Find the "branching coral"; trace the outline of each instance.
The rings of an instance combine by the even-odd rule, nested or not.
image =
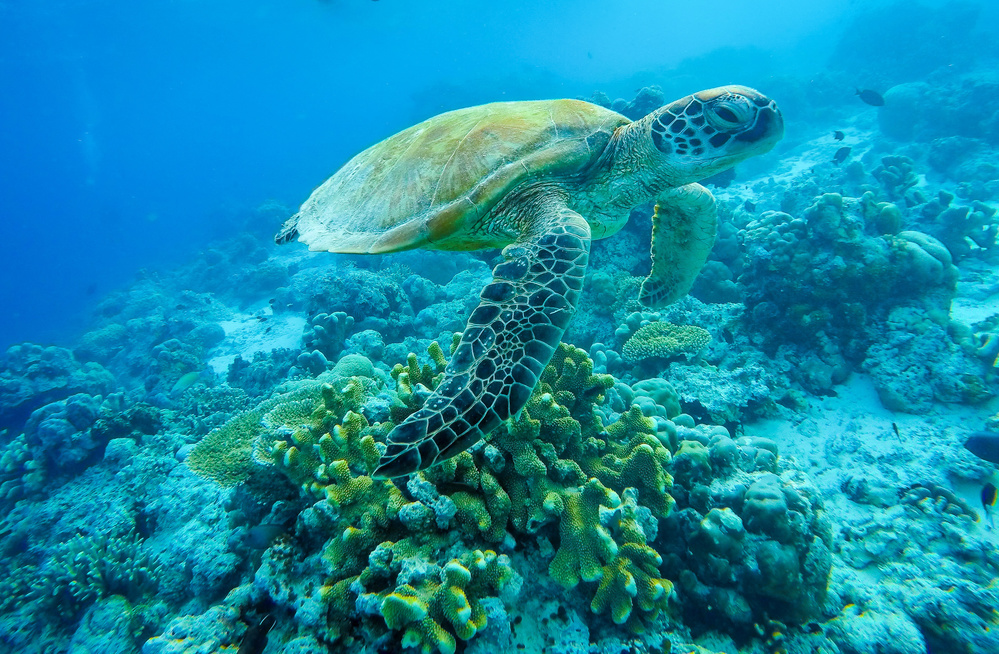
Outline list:
[[[328,577],[322,586],[287,590],[287,565],[275,556],[265,557],[261,583],[278,600],[314,606],[326,616],[323,633],[329,640],[346,642],[357,614],[380,617],[399,645],[449,653],[484,629],[486,615],[479,602],[518,586],[508,560],[487,550],[489,544],[542,531],[559,542],[550,566],[554,577],[567,586],[586,583],[594,594],[591,609],[637,631],[665,607],[670,584],[658,575],[659,557],[651,547],[657,519],[670,513],[670,452],[657,435],[657,423],[635,405],[606,426],[597,409],[615,379],[593,373],[592,361],[578,348],[561,345],[523,412],[485,442],[411,478],[404,488],[368,476],[380,453],[378,443],[392,423],[369,424],[362,411],[371,394],[371,381],[356,377],[327,384],[309,382],[269,400],[220,431],[219,442],[244,442],[240,473],[259,465],[271,466],[318,500],[301,518],[312,531],[329,535],[318,557]],[[419,406],[419,390],[435,386],[447,361],[436,344],[428,351],[432,363],[421,365],[415,356],[394,371],[398,407]],[[245,467],[246,447],[254,453],[249,469]],[[202,461],[215,449],[207,448],[193,459]],[[457,547],[458,557],[440,558]],[[665,417],[666,408],[652,411]]]
[[[343,349],[345,341],[354,324],[354,318],[343,312],[336,312],[332,313],[320,313],[312,317],[303,337],[303,343],[307,351],[319,351],[329,360],[335,359]]]

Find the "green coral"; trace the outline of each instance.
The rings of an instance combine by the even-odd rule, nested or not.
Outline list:
[[[480,603],[483,597],[499,593],[504,585],[515,576],[506,556],[499,556],[491,550],[475,550],[445,564],[437,581],[426,580],[417,587],[407,584],[401,585],[382,596],[380,611],[389,629],[404,631],[402,647],[415,647],[426,653],[437,652],[452,654],[456,651],[457,639],[469,640],[487,625],[487,616]]]
[[[253,453],[255,441],[264,429],[261,420],[266,413],[284,403],[319,398],[321,383],[308,381],[290,391],[278,393],[251,410],[243,412],[203,437],[193,448],[186,461],[189,468],[198,475],[215,482],[225,487],[232,487],[247,480],[255,469]]]
[[[622,354],[626,360],[633,362],[655,357],[660,358],[670,358],[685,354],[696,353],[710,342],[711,336],[705,329],[692,325],[677,325],[666,322],[653,322],[638,329],[624,344]]]
[[[656,551],[647,545],[635,543],[626,543],[618,549],[618,554],[611,563],[603,567],[600,582],[591,604],[591,610],[595,613],[605,613],[609,611],[612,620],[617,624],[624,624],[630,619],[635,605],[654,618],[660,610],[665,610],[672,583],[658,577],[658,568],[662,563],[662,559]],[[640,629],[640,623],[636,623],[636,628]]]
[[[413,412],[422,406],[423,401],[437,386],[443,378],[447,360],[440,345],[437,341],[433,341],[427,349],[432,364],[420,364],[416,354],[409,352],[406,365],[396,364],[392,369],[390,374],[397,384],[396,392],[401,405],[392,407],[392,418],[394,422],[400,422]],[[456,344],[461,335],[457,333],[453,342]]]
[[[328,535],[318,554],[303,551],[298,555],[323,567],[327,580],[298,589],[301,595],[319,603],[327,621],[321,637],[349,648],[361,613],[366,629],[395,631],[396,645],[431,652],[455,652],[459,641],[471,639],[486,625],[481,600],[516,587],[510,562],[487,549],[491,544],[539,532],[557,544],[549,567],[553,576],[568,587],[585,584],[593,594],[591,608],[636,632],[664,607],[670,584],[658,576],[659,557],[649,546],[655,527],[649,524],[671,511],[670,450],[660,440],[653,415],[665,417],[670,410],[655,404],[676,394],[671,388],[651,387],[637,404],[604,425],[604,413],[598,410],[615,378],[593,373],[593,363],[583,350],[562,344],[543,373],[524,410],[483,443],[414,476],[408,481],[406,496],[395,484],[368,476],[379,458],[380,442],[394,423],[369,424],[361,409],[378,387],[371,378],[335,379],[327,372],[316,382],[284,391],[220,429],[208,442],[239,443],[239,473],[268,469],[279,472],[317,500],[308,511],[310,529]],[[421,405],[421,394],[437,385],[447,363],[441,348],[435,343],[428,352],[431,362],[423,365],[414,355],[392,371],[396,381],[394,418]],[[265,566],[280,566],[295,550],[280,554],[277,544],[264,556]],[[200,445],[199,461],[221,450]],[[229,462],[222,458],[214,467],[224,469]],[[383,624],[370,622],[380,614]]]
[[[132,532],[122,536],[112,537],[107,535],[87,536],[80,534],[57,547],[56,552],[38,572],[38,576],[31,580],[30,596],[56,606],[67,604],[75,609],[81,609],[100,599],[112,595],[122,595],[134,601],[155,593],[162,571],[162,564],[144,551],[142,542],[136,533]]]
[[[292,481],[317,497],[324,497],[338,504],[355,501],[363,494],[365,484],[354,479],[350,468],[366,474],[373,470],[380,456],[367,421],[359,412],[366,397],[363,383],[356,377],[350,379],[339,388],[328,384],[321,387],[320,400],[310,399],[288,401],[278,405],[262,417],[263,432],[256,439],[254,455],[257,462],[276,466]]]
[[[546,509],[560,520],[559,535],[561,544],[549,567],[549,574],[559,583],[568,588],[575,587],[581,581],[595,581],[601,578],[603,565],[617,554],[618,546],[608,529],[600,524],[600,507],[615,508],[620,505],[620,497],[596,479],[592,479],[579,491],[573,490],[561,494],[551,493],[546,502]]]
[[[333,384],[307,380],[266,400],[253,409],[240,414],[207,435],[194,447],[187,460],[188,467],[201,476],[228,487],[244,482],[261,466],[275,465],[294,482],[315,495],[322,496],[333,479],[325,468],[342,459],[363,472],[371,470],[380,456],[373,435],[382,433],[381,426],[370,426],[359,412],[375,388],[375,382],[369,378],[355,377],[345,380],[324,376],[332,380]]]
[[[466,452],[422,474],[439,488],[460,487],[450,495],[458,508],[458,525],[469,534],[498,542],[505,533],[534,533],[558,523],[558,547],[549,569],[553,577],[568,587],[602,580],[605,574],[624,580],[626,574],[642,580],[643,595],[629,595],[629,600],[608,598],[623,584],[607,582],[595,607],[621,618],[632,630],[640,630],[644,620],[655,616],[665,605],[668,583],[655,574],[658,558],[633,518],[606,516],[622,512],[621,494],[636,498],[651,516],[666,517],[674,504],[669,492],[673,480],[666,471],[672,455],[657,435],[657,423],[634,405],[606,427],[596,409],[614,378],[592,373],[592,363],[581,350],[562,345],[522,413],[491,438],[488,447]],[[625,560],[617,561],[619,546],[631,543]],[[630,608],[622,619],[624,604]]]

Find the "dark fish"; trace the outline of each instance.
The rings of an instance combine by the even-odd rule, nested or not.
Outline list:
[[[97,283],[91,283],[86,287],[85,292],[85,296],[92,296],[96,293],[97,289]]]
[[[267,646],[267,634],[274,625],[275,621],[274,616],[267,614],[259,622],[249,627],[245,633],[236,654],[261,654]]]
[[[899,440],[902,440],[899,429],[896,423],[892,421],[892,428],[894,433]]]
[[[252,527],[247,530],[247,535],[246,542],[248,547],[261,550],[267,549],[276,538],[286,532],[281,525],[273,524],[261,524]]]
[[[833,136],[834,140],[841,141],[843,140],[845,136],[843,131],[837,130],[833,132]]]
[[[879,107],[885,104],[884,98],[877,92],[869,89],[857,89],[856,94],[862,101],[869,105]]]
[[[751,201],[747,199],[744,204],[744,209],[749,212],[755,212],[756,210],[756,204]]]
[[[991,512],[991,508],[995,505],[997,498],[997,487],[991,483],[986,483],[982,489],[981,494],[981,500],[986,517],[986,521],[990,528],[993,526],[993,520]]]
[[[965,448],[978,457],[984,460],[995,464],[999,464],[999,433],[988,431],[980,431],[972,433],[964,444]]]
[[[849,146],[842,146],[835,154],[833,160],[837,165],[843,163],[850,155],[852,148]]]
[[[735,168],[729,168],[725,170],[702,180],[701,181],[702,184],[710,184],[718,188],[726,188],[731,185],[735,178]]]

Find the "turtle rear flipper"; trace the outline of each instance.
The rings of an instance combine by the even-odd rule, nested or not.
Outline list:
[[[660,308],[670,304],[686,294],[690,289],[708,257],[715,241],[717,229],[717,210],[713,195],[702,185],[695,183],[672,189],[658,198],[653,217],[652,246],[652,268],[650,274],[643,282],[639,296],[640,303],[651,308]]]
[[[568,208],[563,197],[551,191],[522,204],[524,213],[517,218],[527,226],[521,239],[502,250],[505,260],[493,269],[493,281],[482,290],[478,307],[473,311],[439,386],[420,409],[401,422],[387,437],[387,449],[372,477],[391,478],[414,473],[447,459],[467,449],[525,406],[542,372],[550,360],[576,308],[589,255],[591,229],[582,216]]]
[[[274,238],[276,244],[285,244],[295,239],[299,236],[298,225],[300,214],[298,212],[284,222]]]

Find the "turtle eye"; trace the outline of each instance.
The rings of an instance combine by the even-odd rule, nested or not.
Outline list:
[[[745,98],[730,95],[719,99],[709,107],[706,114],[713,126],[720,130],[732,130],[746,125],[751,117],[752,109]]]

